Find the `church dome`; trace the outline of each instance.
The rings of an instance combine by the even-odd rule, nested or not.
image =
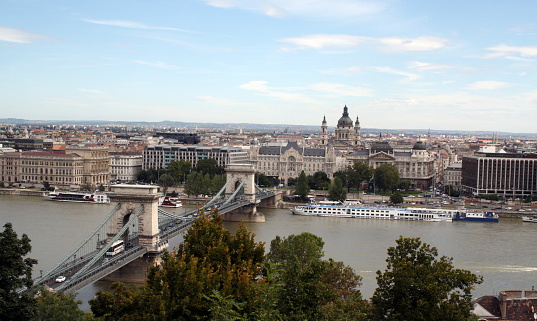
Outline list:
[[[348,113],[348,108],[345,104],[344,110],[342,116],[339,120],[337,126],[338,127],[351,127],[353,126],[353,122]]]
[[[413,150],[425,150],[427,149],[424,143],[420,141],[419,141],[413,146]]]

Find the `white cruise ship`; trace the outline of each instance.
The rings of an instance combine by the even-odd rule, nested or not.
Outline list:
[[[424,221],[447,222],[451,222],[456,215],[462,211],[457,210],[434,208],[426,208],[375,206],[357,204],[353,205],[341,204],[337,205],[333,204],[320,204],[312,203],[307,205],[300,205],[291,209],[292,213],[298,215],[356,218],[386,219],[395,220],[413,220]]]

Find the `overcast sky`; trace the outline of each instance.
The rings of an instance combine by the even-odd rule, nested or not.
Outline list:
[[[398,0],[374,1],[348,0],[116,0],[90,1],[0,0],[0,117],[52,120],[88,120],[230,122],[319,125],[325,115],[329,126],[335,126],[346,103],[353,121],[358,116],[363,128],[483,130],[536,133],[537,123],[537,0],[508,1],[446,1]]]

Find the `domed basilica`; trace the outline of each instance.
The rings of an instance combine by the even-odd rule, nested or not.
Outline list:
[[[326,119],[326,117],[323,118],[321,129],[321,145],[324,146],[328,145],[330,143],[333,147],[341,149],[351,148],[355,148],[362,145],[361,138],[360,129],[360,125],[359,120],[357,115],[356,121],[353,125],[353,120],[349,117],[348,108],[345,104],[341,118],[338,121],[337,126],[335,130],[335,136],[329,140],[328,129]]]

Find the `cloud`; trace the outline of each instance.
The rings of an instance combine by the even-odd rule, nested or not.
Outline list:
[[[371,90],[359,87],[355,87],[342,84],[332,83],[316,83],[306,87],[288,88],[276,88],[268,86],[268,82],[264,81],[251,81],[240,86],[243,89],[260,93],[262,95],[274,98],[279,100],[298,103],[302,103],[318,105],[323,102],[315,98],[328,98],[332,99],[338,97],[357,97],[372,96]]]
[[[83,21],[90,23],[102,25],[112,26],[126,28],[138,29],[161,30],[167,30],[185,32],[190,32],[190,31],[182,29],[177,28],[169,27],[149,26],[141,23],[131,21],[119,20],[101,20],[83,19]]]
[[[239,87],[246,90],[255,91],[261,93],[262,95],[285,101],[291,102],[304,103],[317,104],[320,102],[304,94],[288,92],[288,89],[277,89],[267,86],[267,81],[251,81],[248,83],[244,84]]]
[[[448,39],[439,37],[425,36],[415,38],[395,37],[380,38],[376,40],[381,45],[381,49],[385,51],[395,51],[399,52],[414,51],[432,51],[441,49],[447,46]]]
[[[103,94],[105,93],[99,90],[91,89],[79,88],[78,90],[85,93],[97,94],[101,95],[99,94]]]
[[[365,37],[348,35],[326,34],[315,34],[301,37],[296,37],[280,39],[279,41],[293,44],[300,49],[315,49],[338,48],[352,48],[357,46],[367,40],[369,38]]]
[[[363,17],[375,14],[384,10],[386,6],[382,1],[352,0],[333,0],[329,1],[307,0],[274,0],[270,1],[262,0],[206,0],[205,2],[209,5],[216,7],[229,9],[234,8],[262,13],[268,16],[280,18],[287,16],[304,16],[308,17],[338,19],[353,17]]]
[[[404,76],[411,80],[415,80],[419,78],[419,76],[415,74],[403,71],[396,70],[390,67],[373,67],[373,70],[380,71],[378,72],[389,73]]]
[[[47,36],[40,34],[36,32],[15,28],[7,27],[0,27],[0,41],[12,42],[19,43],[31,43],[42,40],[57,40],[57,38]]]
[[[180,67],[172,65],[167,64],[163,62],[151,62],[138,60],[134,60],[134,62],[139,64],[151,66],[157,68],[170,70],[174,70],[181,69]]]
[[[528,57],[533,57],[537,56],[537,46],[511,46],[503,44],[487,48],[486,49],[494,52],[487,54],[482,57],[485,59],[497,58],[501,58],[505,57],[508,58],[511,56],[516,55],[527,58]]]
[[[474,68],[454,65],[442,64],[438,64],[423,62],[416,61],[411,63],[410,64],[410,69],[419,72],[437,71],[444,70],[456,70],[467,71],[474,70]]]
[[[509,85],[508,83],[497,81],[477,81],[467,87],[467,89],[474,90],[494,90],[498,89],[503,88]]]
[[[310,86],[310,88],[317,91],[332,94],[327,97],[339,97],[346,96],[357,97],[372,96],[372,90],[359,87],[355,87],[342,84],[330,83],[318,83]]]
[[[379,45],[380,50],[386,52],[427,51],[432,51],[441,49],[447,46],[448,39],[444,38],[436,37],[423,36],[415,38],[390,37],[384,38],[375,38],[362,36],[339,34],[312,34],[307,36],[284,38],[278,41],[289,43],[295,45],[297,49],[315,49],[319,50],[326,49],[345,49],[354,48],[366,44],[374,44]]]

